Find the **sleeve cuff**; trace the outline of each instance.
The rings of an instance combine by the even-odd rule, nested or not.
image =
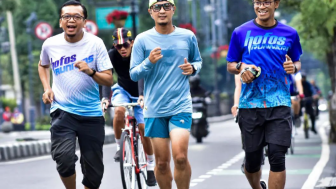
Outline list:
[[[151,63],[149,59],[150,58],[146,58],[143,62],[144,68],[148,70],[152,68],[153,68],[154,64]]]

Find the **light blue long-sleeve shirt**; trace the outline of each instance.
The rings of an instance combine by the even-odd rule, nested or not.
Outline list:
[[[166,35],[158,33],[154,28],[140,34],[136,38],[132,49],[130,75],[133,81],[137,81],[144,78],[144,102],[145,100],[144,117],[147,118],[164,117],[178,114],[179,113],[192,113],[192,105],[190,93],[189,76],[183,75],[182,70],[177,66],[184,64],[184,58],[187,58],[188,62],[195,66],[197,69],[193,75],[198,74],[202,66],[202,61],[199,50],[196,37],[190,30],[175,27],[175,30],[171,33]],[[149,61],[148,57],[151,51],[156,47],[160,47],[163,57],[154,64]]]

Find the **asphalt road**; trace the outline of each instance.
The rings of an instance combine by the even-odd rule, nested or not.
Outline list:
[[[248,183],[240,168],[244,155],[241,146],[240,132],[238,126],[232,120],[223,122],[210,124],[211,132],[202,144],[197,144],[194,138],[190,138],[189,157],[192,168],[192,176],[190,188],[195,189],[220,189],[224,188],[233,189],[246,189],[250,188]],[[59,189],[64,188],[56,170],[56,165],[49,155],[17,161],[4,162],[0,163],[0,178],[1,188],[16,189]],[[327,159],[321,154],[322,150],[326,150],[326,145],[321,145],[323,139],[324,133],[321,136],[310,133],[310,137],[308,140],[303,138],[302,128],[300,128],[295,138],[295,153],[286,155],[287,178],[286,189],[295,189],[302,188],[306,183],[305,188],[313,188],[317,183],[320,176],[319,169],[323,170],[324,166],[320,159]],[[116,144],[104,145],[104,152],[105,174],[100,189],[122,189],[121,183],[119,165],[112,160],[116,150]],[[324,132],[324,129],[328,124],[328,115],[324,112],[317,122],[317,126],[321,129],[320,132]],[[82,177],[79,162],[77,162],[77,188],[83,188],[81,183]],[[269,167],[267,157],[263,168],[263,179],[267,180]],[[160,188],[157,186],[149,189],[155,189]],[[307,179],[309,177],[315,179]]]

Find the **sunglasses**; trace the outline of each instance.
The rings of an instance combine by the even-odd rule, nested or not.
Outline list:
[[[153,11],[155,12],[159,12],[161,9],[163,7],[165,11],[170,11],[173,5],[174,4],[169,3],[165,3],[163,4],[156,4],[152,6]]]
[[[126,49],[130,47],[130,44],[127,42],[123,44],[120,44],[114,45],[116,49],[120,50],[124,47]]]

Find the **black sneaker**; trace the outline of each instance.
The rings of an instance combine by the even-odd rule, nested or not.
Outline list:
[[[265,181],[261,180],[260,183],[260,184],[262,188],[263,189],[267,189],[267,186]]]
[[[150,186],[156,186],[156,181],[154,173],[154,171],[151,171],[147,170],[147,185]]]
[[[115,155],[114,158],[115,162],[120,162],[120,150],[118,150]]]

